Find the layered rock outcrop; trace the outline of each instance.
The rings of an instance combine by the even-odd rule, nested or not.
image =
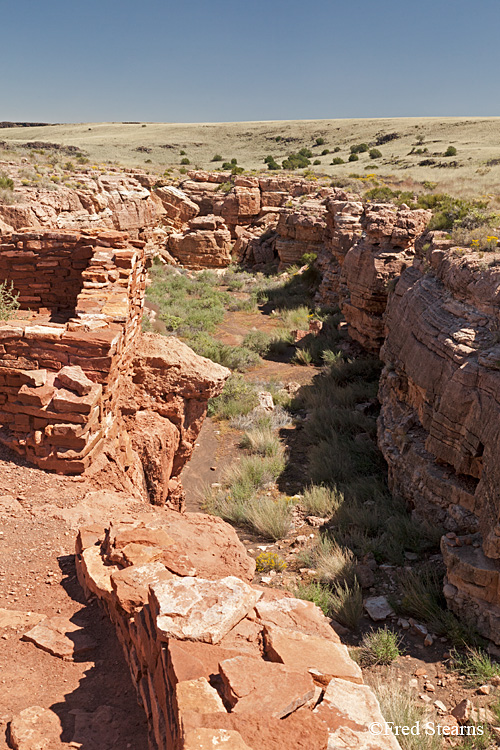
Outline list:
[[[230,232],[221,217],[212,215],[197,216],[189,221],[187,231],[171,234],[168,240],[167,249],[172,256],[185,266],[192,269],[215,268],[227,267],[231,262],[231,254],[233,243]]]
[[[80,529],[76,548],[78,577],[87,595],[96,596],[113,622],[149,725],[150,750],[210,750],[221,745],[238,750],[326,750],[331,747],[374,748],[373,722],[384,723],[376,697],[363,683],[361,671],[320,610],[310,602],[298,600],[285,593],[251,585],[255,564],[246,554],[233,529],[218,518],[189,513],[180,514],[168,510],[155,521],[139,519],[131,523],[112,523],[107,530],[94,526]],[[375,739],[378,750],[398,750],[399,745],[390,730]]]
[[[400,208],[385,203],[367,205],[362,215],[360,223],[362,235],[355,244],[345,255],[340,278],[340,297],[341,309],[346,319],[350,336],[366,349],[375,353],[379,351],[384,339],[383,315],[386,307],[390,283],[413,261],[415,239],[420,236],[427,225],[431,215],[429,211]]]
[[[421,240],[415,264],[404,270],[388,303],[385,319],[386,338],[380,354],[385,364],[380,386],[379,444],[388,464],[391,490],[411,506],[417,515],[450,533],[443,538],[442,549],[448,572],[448,584],[445,591],[450,607],[473,621],[482,634],[500,645],[500,504],[498,500],[499,468],[497,457],[500,434],[500,350],[498,345],[500,276],[495,257],[485,263],[476,254],[450,247],[451,243],[437,233]]]

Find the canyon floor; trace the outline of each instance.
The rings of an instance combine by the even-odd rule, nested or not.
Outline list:
[[[116,497],[99,489],[92,480],[59,476],[34,468],[4,449],[0,453],[0,597],[6,607],[0,610],[0,723],[0,748],[8,748],[5,730],[13,715],[31,704],[49,708],[60,718],[61,734],[53,738],[51,749],[68,747],[86,750],[147,750],[147,723],[137,703],[125,662],[111,626],[95,602],[86,602],[75,577],[73,556],[76,531],[82,523],[105,520],[114,512],[129,518],[144,510],[154,515],[163,511],[130,500],[116,508]],[[437,639],[431,647],[424,647],[422,638],[398,626],[396,616],[386,621],[400,635],[402,654],[391,668],[373,666],[364,673],[368,681],[391,674],[399,686],[413,685],[418,702],[429,707],[429,716],[437,720],[435,701],[443,702],[447,712],[467,697],[477,706],[485,706],[489,696],[478,695],[475,687],[468,684],[464,676],[448,670],[450,645],[446,638]],[[228,465],[239,460],[241,432],[220,421],[205,420],[193,457],[183,474],[188,510],[201,510],[206,487],[219,481]],[[241,527],[237,532],[251,556],[256,557],[263,551],[274,552],[288,563],[286,571],[269,579],[257,573],[256,582],[294,590],[304,577],[297,559],[297,549],[316,543],[319,529],[295,517],[293,531],[277,543]],[[64,661],[23,640],[22,635],[37,621],[37,614],[67,617],[91,638],[91,650],[77,661]],[[263,359],[244,374],[247,381],[262,383],[272,381],[310,386],[321,371],[317,366],[293,364],[287,353],[273,360]],[[303,491],[308,446],[304,443],[299,419],[281,431],[292,459],[280,482],[280,491],[292,496]],[[251,329],[273,332],[277,320],[261,309],[251,312],[227,312],[215,335],[219,340],[237,346]],[[388,595],[395,590],[395,566],[377,566],[369,595]],[[376,626],[365,613],[356,632],[341,629],[343,641],[355,649],[364,633]]]

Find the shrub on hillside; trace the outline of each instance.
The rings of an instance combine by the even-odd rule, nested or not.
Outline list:
[[[375,148],[371,148],[369,152],[369,156],[371,159],[375,159],[383,157],[381,151]]]
[[[351,153],[349,156],[348,161],[351,162],[358,161],[359,159],[359,157],[357,153]]]
[[[454,156],[457,154],[457,150],[455,147],[450,145],[446,150],[444,153],[444,155],[445,157]]]

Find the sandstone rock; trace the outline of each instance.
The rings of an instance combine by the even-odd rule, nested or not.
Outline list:
[[[217,216],[203,217],[200,224],[207,226],[211,217],[212,219],[211,225],[215,227],[214,229],[199,228],[197,222],[191,222],[192,226],[189,230],[181,234],[175,233],[170,236],[168,242],[168,251],[186,267],[194,269],[213,268],[222,268],[228,266],[231,262],[232,241],[230,232]]]
[[[264,629],[266,654],[271,661],[279,662],[298,671],[309,671],[315,681],[323,685],[327,685],[333,677],[339,677],[349,681],[363,683],[361,668],[350,658],[347,648],[342,644],[329,641],[323,638],[268,625]]]
[[[181,229],[192,219],[199,213],[199,207],[181,190],[172,186],[163,186],[156,189],[155,193],[160,199],[165,211],[163,218],[164,223],[176,229]]]
[[[313,750],[326,750],[328,742],[328,731],[323,721],[304,708],[299,708],[288,716],[282,719],[276,719],[261,713],[228,713],[224,715],[204,715],[201,720],[204,726],[221,727],[238,731],[252,750],[260,749],[271,750]]]
[[[117,598],[119,604],[125,612],[133,614],[137,608],[144,606],[148,601],[149,586],[161,581],[171,579],[172,575],[161,562],[151,562],[143,565],[133,565],[122,570],[117,571],[111,575],[111,584]]]
[[[468,699],[464,699],[451,711],[451,715],[457,720],[459,724],[464,724],[468,722],[470,717],[472,708],[473,708],[472,703]]]
[[[311,602],[284,596],[281,592],[267,590],[254,608],[258,617],[265,625],[274,625],[289,630],[294,630],[309,635],[318,636],[340,644],[340,639],[320,609]]]
[[[214,582],[188,576],[182,579],[155,584],[150,587],[152,610],[156,619],[158,631],[163,638],[176,638],[180,640],[192,640],[210,643],[218,643],[238,621],[242,619],[258,600],[260,594],[243,582],[232,575]]]
[[[346,747],[353,747],[363,750],[370,750],[375,747],[379,750],[399,750],[399,744],[389,728],[386,729],[385,721],[381,713],[379,703],[369,688],[364,685],[358,685],[339,679],[332,679],[326,690],[322,701],[313,712],[326,723],[330,731],[329,747],[337,748]],[[370,730],[376,724],[377,735]]]
[[[0,629],[5,628],[19,629],[34,626],[46,618],[46,616],[42,614],[28,611],[13,610],[2,608],[0,608]]]
[[[45,651],[66,661],[71,661],[93,650],[96,645],[92,638],[76,625],[63,617],[53,616],[42,621],[23,635],[23,640],[28,641]]]
[[[371,597],[365,600],[364,607],[371,619],[376,622],[384,620],[395,612],[393,610],[388,602],[386,597],[382,596],[375,597]]]
[[[51,750],[60,745],[60,736],[62,732],[62,727],[58,716],[50,710],[37,706],[32,706],[22,711],[11,720],[10,727],[10,740],[14,750]]]
[[[94,383],[86,376],[81,367],[77,366],[66,366],[57,372],[57,380],[63,387],[76,392],[80,396],[86,395],[90,393],[94,385]]]
[[[284,665],[262,661],[244,656],[240,656],[221,662],[220,671],[224,686],[224,695],[235,713],[259,712],[269,714],[274,717],[281,718],[291,713],[309,700],[314,694],[314,687],[311,677],[307,674],[295,671]]]

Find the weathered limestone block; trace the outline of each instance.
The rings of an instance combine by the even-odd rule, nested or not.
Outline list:
[[[311,200],[290,209],[282,209],[277,226],[277,232],[278,236],[275,243],[276,250],[280,260],[280,268],[299,262],[305,253],[319,253],[324,246],[326,227],[326,210],[322,200]]]

